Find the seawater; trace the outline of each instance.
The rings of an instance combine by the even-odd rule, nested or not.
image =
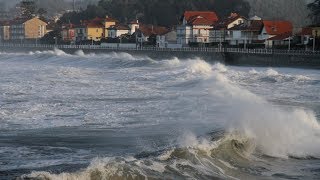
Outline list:
[[[145,56],[135,56],[125,53],[86,54],[81,51],[71,55],[57,49],[53,51],[39,51],[27,53],[0,53],[0,179],[50,179],[55,180],[122,179],[320,179],[320,74],[319,70],[282,68],[234,67],[212,62],[208,63],[199,58],[189,59],[169,59],[155,60]]]

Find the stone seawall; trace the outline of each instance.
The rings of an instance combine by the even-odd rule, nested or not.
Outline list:
[[[309,68],[320,69],[320,58],[319,56],[311,55],[306,56],[292,55],[270,54],[266,55],[267,54],[253,54],[233,53],[225,53],[225,63],[230,65],[243,66],[258,66],[279,67],[292,67]]]
[[[176,57],[180,59],[190,59],[199,58],[212,63],[216,62],[220,62],[228,65],[245,66],[257,66],[280,67],[294,67],[309,68],[320,69],[320,55],[318,54],[301,55],[279,54],[265,54],[243,53],[231,52],[233,53],[223,52],[225,53],[213,52],[208,52],[186,51],[166,51],[138,50],[122,50],[100,49],[82,49],[83,53],[94,53],[99,54],[115,52],[125,52],[137,56],[147,56],[153,59],[170,59]],[[54,50],[51,48],[43,48],[39,47],[35,48],[25,47],[0,47],[0,52],[28,52],[41,51]],[[81,49],[68,48],[59,48],[68,54],[74,54]]]

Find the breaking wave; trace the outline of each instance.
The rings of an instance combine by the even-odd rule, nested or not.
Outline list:
[[[248,73],[251,75],[261,81],[269,82],[274,83],[293,82],[298,82],[296,83],[303,82],[304,82],[312,80],[311,78],[306,76],[300,75],[294,75],[282,74],[271,68],[263,72],[259,72],[255,70],[252,70]]]
[[[54,174],[47,172],[35,172],[21,177],[25,179],[30,178],[49,179],[143,179],[148,178],[153,179],[169,179],[173,177],[180,179],[190,178],[195,179],[211,179],[215,178],[232,179],[248,179],[253,178],[257,175],[262,175],[264,170],[260,168],[251,167],[250,162],[259,160],[263,161],[265,156],[279,158],[320,158],[320,125],[314,113],[309,110],[298,108],[285,109],[269,102],[263,98],[243,88],[228,78],[228,69],[222,64],[212,65],[200,59],[182,61],[176,58],[160,62],[171,67],[183,67],[179,69],[190,75],[202,75],[201,82],[197,88],[206,90],[208,101],[217,101],[223,103],[225,107],[225,128],[220,132],[214,132],[214,136],[200,137],[187,133],[177,140],[177,146],[158,152],[144,152],[131,157],[111,157],[94,159],[88,167],[82,171],[71,173]],[[258,72],[253,70],[246,74],[256,76],[263,81],[298,81],[308,79],[304,77],[281,74],[271,68],[265,72]],[[116,54],[116,56],[129,56],[126,54]],[[133,57],[123,57],[129,59]]]

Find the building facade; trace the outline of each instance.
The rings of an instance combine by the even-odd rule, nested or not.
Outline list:
[[[114,25],[108,28],[108,37],[111,38],[116,38],[122,36],[120,35],[130,34],[130,28],[127,26],[119,24],[115,25]]]
[[[233,35],[231,35],[232,31],[230,31],[228,30],[238,25],[245,24],[247,21],[248,20],[244,17],[236,13],[231,13],[227,18],[223,19],[216,23],[216,25],[210,31],[210,42],[217,43],[222,43],[222,42],[226,43],[230,43],[231,40]]]
[[[13,40],[33,39],[38,39],[43,37],[46,33],[46,29],[47,23],[43,21],[36,17],[35,18],[29,19],[21,19],[13,20],[10,24],[10,39]]]
[[[76,30],[74,25],[72,24],[66,24],[62,26],[62,31],[61,36],[62,34],[62,40],[66,42],[69,42],[74,43],[76,40]]]
[[[210,43],[210,29],[212,29],[218,20],[218,18],[215,12],[205,11],[186,11],[182,16],[180,25],[177,26],[177,43],[186,46],[191,43]]]
[[[0,40],[1,42],[10,40],[10,27],[9,22],[0,22]]]

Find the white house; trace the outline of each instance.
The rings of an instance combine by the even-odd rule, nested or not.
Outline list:
[[[150,42],[150,38],[154,37],[155,42],[158,35],[162,35],[168,33],[169,31],[166,27],[150,25],[141,25],[140,24],[139,29],[137,29],[135,33],[137,42],[138,43],[141,45],[141,44],[146,42]]]
[[[181,48],[182,46],[182,44],[177,44],[177,40],[176,42],[177,36],[177,32],[173,30],[174,31],[169,31],[164,34],[161,34],[157,35],[157,47],[164,48]]]
[[[130,28],[127,26],[119,24],[111,26],[108,29],[108,37],[112,38],[116,38],[121,36],[122,35],[126,34],[130,34]]]
[[[266,48],[270,48],[274,46],[275,45],[286,45],[286,42],[284,41],[289,41],[290,37],[291,38],[293,30],[293,26],[291,22],[287,21],[277,21],[263,20],[263,28],[258,38],[260,40],[265,42],[265,46]]]
[[[263,23],[263,28],[260,35],[259,34],[259,39],[262,40],[266,40],[279,35],[287,33],[292,33],[293,31],[293,26],[291,22],[287,21],[276,21],[264,20]]]
[[[128,25],[130,29],[130,33],[131,35],[135,33],[138,28],[139,30],[139,21],[137,20],[135,21],[133,21],[128,24]]]
[[[240,44],[245,46],[248,44],[253,44],[258,43],[259,40],[258,37],[263,27],[263,22],[260,20],[251,20],[246,23],[243,23],[235,26],[229,29],[228,28],[229,35],[230,33],[229,40],[229,44],[232,45],[240,45]]]
[[[210,43],[210,39],[209,37],[210,35],[209,30],[213,28],[215,24],[218,20],[218,18],[215,12],[205,11],[186,11],[182,17],[181,20],[181,24],[177,26],[177,42],[178,44],[182,44],[182,46],[186,46],[190,43]]]
[[[244,17],[236,13],[231,13],[230,16],[216,23],[216,25],[210,31],[210,41],[213,42],[229,42],[231,37],[231,35],[229,29],[230,29],[241,24],[243,24],[247,22],[247,19]]]

